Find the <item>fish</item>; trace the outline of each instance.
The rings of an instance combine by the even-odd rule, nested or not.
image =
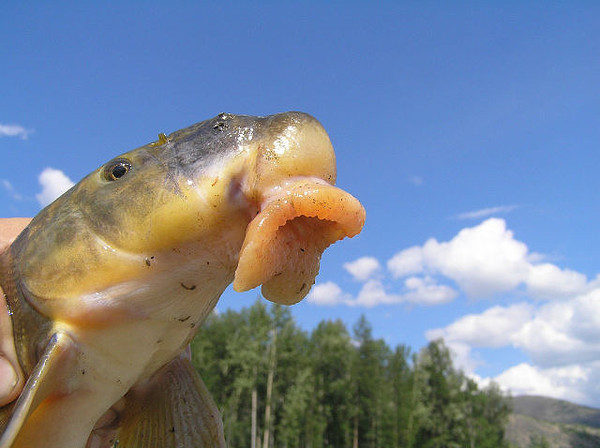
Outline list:
[[[365,222],[365,209],[355,197],[336,186],[336,157],[327,132],[315,118],[299,111],[259,117],[225,113],[167,135],[159,134],[158,140],[120,155],[98,168],[37,214],[16,239],[0,256],[0,285],[4,289],[12,325],[16,353],[27,380],[19,399],[0,409],[0,448],[125,448],[226,447],[220,413],[186,353],[186,348],[229,284],[238,292],[260,287],[264,297],[274,303],[290,305],[304,299],[314,284],[323,251],[336,241],[359,234]]]

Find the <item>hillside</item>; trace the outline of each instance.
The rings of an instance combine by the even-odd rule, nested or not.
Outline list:
[[[513,413],[510,417],[507,429],[507,438],[515,446],[521,448],[528,448],[533,437],[543,437],[551,448],[589,448],[600,447],[600,410],[563,401],[539,396],[523,396],[513,398]]]

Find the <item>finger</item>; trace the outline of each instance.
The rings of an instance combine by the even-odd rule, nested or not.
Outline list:
[[[16,399],[20,392],[21,386],[19,383],[19,376],[13,367],[13,366],[7,359],[0,357],[0,408]]]
[[[31,218],[0,218],[0,250],[9,245],[28,224],[31,220]]]
[[[24,384],[24,377],[19,364],[16,353],[13,340],[12,322],[9,315],[3,291],[0,285],[0,407],[5,405],[16,399],[21,391]],[[0,219],[0,252],[10,245],[26,225],[30,222],[30,218],[8,218],[6,219]]]

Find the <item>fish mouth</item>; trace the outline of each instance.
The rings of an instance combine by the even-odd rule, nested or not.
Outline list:
[[[357,199],[348,193],[319,179],[311,178],[302,178],[289,181],[274,190],[262,200],[260,211],[248,225],[240,254],[233,285],[234,289],[239,292],[250,290],[262,284],[262,293],[265,298],[276,303],[289,305],[299,302],[308,294],[318,273],[322,253],[331,244],[346,237],[353,237],[361,231],[365,220],[365,210]]]

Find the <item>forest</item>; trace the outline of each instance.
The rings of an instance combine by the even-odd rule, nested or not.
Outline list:
[[[483,389],[454,366],[450,352],[441,340],[433,341],[417,353],[402,345],[391,348],[381,339],[374,339],[372,328],[363,315],[349,331],[341,320],[323,321],[309,334],[295,323],[289,308],[276,305],[268,306],[258,299],[253,305],[238,312],[230,310],[209,317],[192,343],[192,359],[222,413],[227,446],[238,448],[357,447],[460,448],[500,448],[509,446],[505,439],[504,430],[510,411],[510,401],[495,384]]]

